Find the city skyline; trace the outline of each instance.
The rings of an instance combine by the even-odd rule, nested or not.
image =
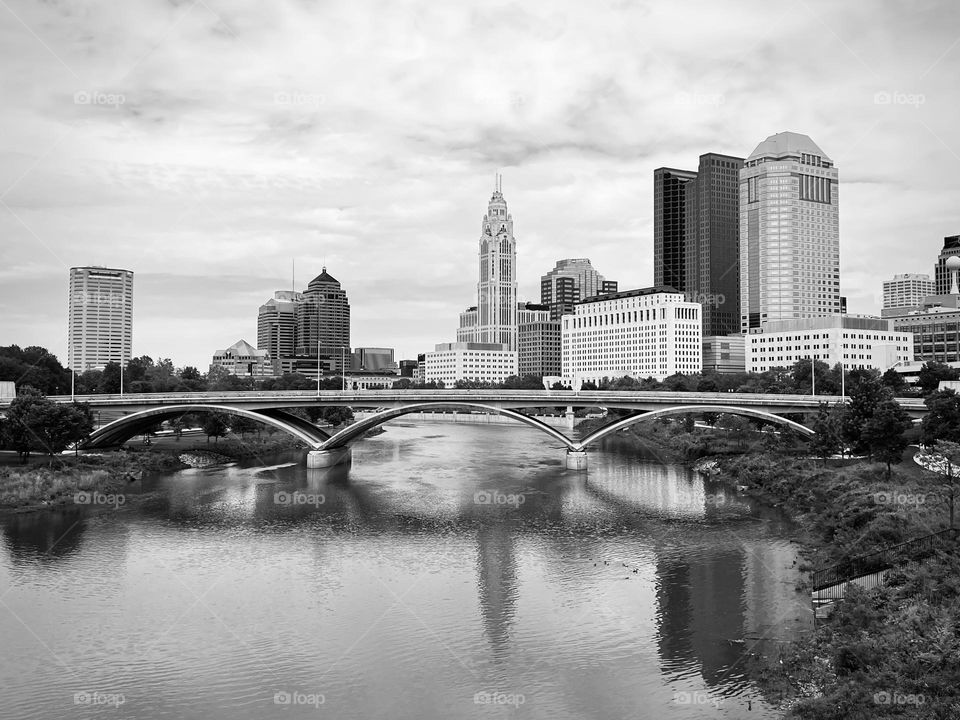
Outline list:
[[[9,105],[0,123],[0,230],[4,237],[0,288],[4,344],[43,345],[66,361],[66,277],[72,265],[126,267],[136,273],[133,355],[145,354],[203,368],[214,350],[257,333],[252,309],[290,282],[290,259],[297,258],[298,287],[325,264],[352,294],[354,345],[396,347],[398,358],[415,357],[456,332],[456,313],[473,303],[477,214],[499,171],[517,223],[519,300],[537,301],[539,277],[562,257],[588,257],[628,289],[653,285],[653,169],[685,166],[705,152],[745,156],[765,137],[786,130],[810,135],[842,167],[841,288],[852,313],[880,313],[883,280],[897,273],[929,273],[945,237],[957,234],[960,140],[950,123],[957,105],[951,85],[960,64],[956,33],[960,10],[945,2],[919,9],[837,7],[823,2],[781,7],[746,1],[735,6],[690,8],[553,5],[547,10],[512,6],[316,8],[285,4],[267,8],[134,2],[109,20],[107,6],[91,6],[82,14],[16,1],[0,11],[0,52],[19,69],[1,80]],[[497,40],[500,52],[481,61],[461,48]],[[315,44],[304,28],[329,29],[338,22],[332,41]],[[743,42],[715,43],[731,31]]]

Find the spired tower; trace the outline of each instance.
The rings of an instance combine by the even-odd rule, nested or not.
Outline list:
[[[497,186],[488,205],[488,210],[483,219],[479,248],[479,275],[476,325],[473,334],[474,342],[504,344],[507,350],[517,351],[517,305],[516,244],[513,231],[513,221],[502,193],[501,180],[498,175]]]

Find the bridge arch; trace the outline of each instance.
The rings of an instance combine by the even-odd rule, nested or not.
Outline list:
[[[505,416],[535,428],[549,435],[569,449],[574,449],[576,443],[555,428],[537,419],[514,410],[476,402],[423,402],[385,410],[355,423],[336,433],[326,440],[319,449],[326,450],[345,446],[369,430],[390,420],[407,414],[441,408],[448,408],[452,405],[475,408]]]
[[[786,426],[799,432],[807,437],[815,435],[812,430],[796,422],[768,412],[754,409],[729,406],[703,405],[690,405],[659,409],[626,417],[597,430],[581,440],[577,449],[581,450],[622,429],[641,422],[667,416],[706,412],[731,414],[755,418]]]
[[[189,413],[214,412],[247,418],[269,425],[289,434],[308,445],[312,449],[318,449],[330,435],[306,420],[281,410],[268,409],[262,410],[251,410],[223,405],[207,404],[186,404],[151,408],[124,416],[94,431],[81,445],[81,449],[94,449],[112,447],[120,444],[137,434],[145,431],[159,422]]]

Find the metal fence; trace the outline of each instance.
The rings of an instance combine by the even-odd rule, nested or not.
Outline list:
[[[917,557],[931,554],[935,549],[943,547],[957,540],[960,529],[952,528],[889,547],[871,554],[851,558],[831,567],[813,572],[813,590],[817,591],[858,578],[908,563]]]

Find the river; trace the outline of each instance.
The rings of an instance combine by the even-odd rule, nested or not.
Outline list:
[[[208,470],[188,470],[142,481],[121,498],[100,498],[103,504],[0,517],[0,718],[323,718],[542,718],[552,720],[595,718],[780,718],[762,698],[746,672],[748,653],[768,652],[811,628],[809,597],[797,592],[797,551],[785,520],[694,472],[612,440],[590,456],[587,474],[562,469],[563,450],[533,428],[397,422],[355,446],[352,467],[307,471],[300,453]]]

